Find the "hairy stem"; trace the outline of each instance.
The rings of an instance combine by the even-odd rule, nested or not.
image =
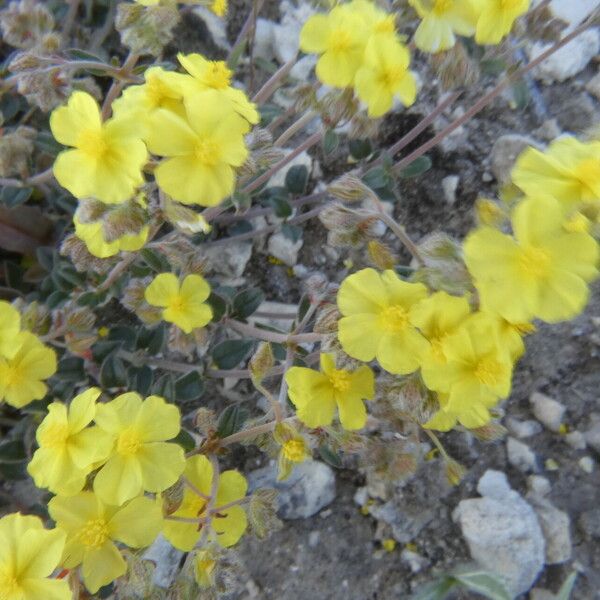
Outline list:
[[[265,103],[275,92],[296,63],[297,57],[294,57],[279,68],[258,91],[253,98],[253,102],[257,104]]]
[[[231,319],[226,319],[223,323],[238,333],[252,337],[261,340],[276,343],[307,343],[320,342],[323,338],[323,334],[309,333],[305,334],[281,333],[258,328],[252,325],[244,323]]]

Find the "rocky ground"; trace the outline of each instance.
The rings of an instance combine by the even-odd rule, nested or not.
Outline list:
[[[527,341],[527,353],[517,367],[512,394],[503,407],[508,436],[501,441],[485,444],[464,433],[454,432],[443,437],[449,452],[469,469],[459,487],[448,486],[440,459],[423,463],[417,475],[383,498],[365,486],[364,476],[358,469],[336,470],[318,462],[308,466],[280,489],[281,512],[286,525],[265,543],[247,537],[239,548],[245,574],[234,597],[297,600],[381,600],[407,598],[421,584],[459,564],[474,560],[505,575],[514,594],[528,593],[531,600],[550,600],[571,571],[579,573],[572,598],[583,600],[600,598],[600,378],[600,286],[595,287],[585,313],[573,321],[555,326],[540,325]],[[529,80],[530,101],[525,109],[514,109],[509,95],[500,98],[431,153],[433,169],[403,185],[395,213],[416,239],[438,228],[460,238],[473,224],[473,201],[480,195],[493,196],[507,177],[516,156],[528,143],[542,146],[565,131],[579,135],[599,123],[600,76],[592,56],[598,53],[599,33],[593,30],[584,42],[564,53]],[[298,301],[302,276],[319,269],[335,282],[345,277],[344,252],[324,247],[327,231],[317,222],[311,222],[298,245],[278,238],[251,242],[224,248],[221,277],[240,284],[243,271],[247,281],[259,284],[272,300],[287,303]],[[258,25],[256,54],[281,63],[289,58],[288,36],[306,14],[284,2],[269,2]],[[409,110],[390,115],[382,131],[382,143],[395,141],[408,130],[439,101],[436,86],[427,81],[419,101]],[[338,176],[348,166],[318,153],[298,159],[310,168],[315,184]],[[425,133],[424,140],[471,104],[493,81],[482,80]],[[234,40],[248,6],[246,0],[235,0],[226,32],[208,26],[214,38]],[[553,0],[558,11],[574,22],[599,3],[595,0],[576,2]],[[251,478],[269,482],[269,466],[254,474],[259,463],[254,458],[245,462]],[[398,543],[392,551],[384,550],[381,541],[390,538]],[[284,263],[263,268],[269,255]]]

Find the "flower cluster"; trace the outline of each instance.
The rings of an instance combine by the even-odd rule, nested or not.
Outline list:
[[[55,352],[44,344],[37,336],[30,332],[21,328],[21,316],[18,310],[8,303],[1,301],[0,306],[0,401],[4,401],[15,408],[21,408],[35,400],[41,400],[46,394],[48,386],[43,382],[56,372],[57,364]]]
[[[74,218],[76,235],[82,239],[91,253],[102,258],[113,255],[122,250],[133,251],[143,247],[150,233],[146,222],[138,223],[133,229],[114,226],[119,221],[115,206],[130,202],[145,208],[143,197],[132,200],[145,181],[144,173],[150,154],[164,158],[154,165],[152,172],[158,186],[170,200],[192,205],[211,206],[217,205],[235,190],[236,169],[244,163],[248,154],[244,136],[259,119],[258,112],[243,91],[231,86],[232,73],[223,61],[210,61],[198,54],[177,56],[186,74],[151,67],[144,72],[145,84],[128,86],[112,106],[113,117],[103,120],[97,102],[87,92],[73,92],[66,106],[58,107],[51,115],[50,126],[56,140],[71,148],[59,153],[53,168],[57,181],[78,199],[97,202],[91,217],[88,210],[78,210]]]
[[[180,413],[177,407],[156,396],[143,399],[136,393],[124,393],[108,403],[96,403],[101,393],[98,388],[90,388],[77,395],[68,406],[60,402],[52,403],[36,434],[39,446],[27,468],[38,487],[47,488],[56,495],[49,503],[49,514],[66,540],[59,563],[65,569],[74,569],[81,565],[81,574],[86,587],[93,593],[125,573],[127,566],[116,542],[136,549],[150,545],[161,530],[177,547],[190,551],[198,539],[203,526],[210,527],[218,543],[224,546],[235,545],[247,527],[244,509],[236,505],[223,510],[224,505],[243,499],[246,494],[246,482],[239,473],[232,471],[221,474],[214,503],[216,517],[207,503],[211,496],[213,474],[210,462],[201,455],[186,460],[181,446],[172,441],[180,432]],[[193,487],[187,490],[174,515],[164,517],[159,496],[177,482],[183,473]],[[177,519],[179,515],[198,518],[198,522],[181,524]],[[198,509],[199,502],[207,509],[202,515]]]
[[[337,5],[327,14],[317,14],[309,18],[302,29],[300,36],[300,47],[304,52],[319,54],[316,71],[318,79],[327,85],[339,88],[353,87],[359,99],[367,105],[369,117],[380,117],[392,108],[395,97],[407,106],[415,101],[417,89],[415,77],[408,69],[410,62],[410,54],[407,48],[401,41],[395,29],[395,16],[385,12],[367,0],[353,0],[349,3]]]

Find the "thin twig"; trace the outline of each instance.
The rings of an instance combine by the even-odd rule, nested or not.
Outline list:
[[[110,116],[113,101],[117,98],[127,83],[122,79],[116,79],[112,84],[105,98],[102,108],[102,119],[105,120]],[[131,52],[127,57],[120,70],[120,75],[127,77],[131,74],[140,57],[138,54]]]
[[[283,147],[288,140],[290,139],[316,118],[317,113],[313,111],[308,111],[284,131],[274,143],[274,146],[279,147]]]
[[[297,343],[295,344],[320,342],[323,338],[323,334],[311,333],[303,334],[281,333],[255,327],[251,325],[232,319],[225,319],[224,324],[241,335],[253,337],[260,340],[276,343]]]
[[[255,30],[256,19],[264,3],[264,0],[256,0],[253,5],[228,55],[227,60],[228,64],[236,53],[240,45],[246,42],[246,39],[251,31],[251,28]]]
[[[417,246],[408,235],[404,227],[389,215],[383,211],[378,212],[378,218],[387,225],[390,229],[407,249],[420,266],[425,266],[425,261]]]
[[[267,81],[253,97],[253,101],[257,104],[264,104],[275,92],[296,63],[297,57],[295,56],[279,68]]]

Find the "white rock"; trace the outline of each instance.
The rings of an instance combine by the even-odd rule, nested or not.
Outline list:
[[[572,551],[572,547],[569,516],[564,512],[560,510],[550,503],[547,499],[534,496],[527,496],[536,513],[545,539],[545,548],[546,564],[550,565],[563,563],[571,558]]]
[[[457,175],[450,175],[443,178],[441,183],[444,194],[444,198],[449,205],[453,205],[456,201],[456,195],[459,183],[460,183],[460,177]]]
[[[260,312],[284,315],[293,315],[297,313],[298,309],[298,305],[270,301],[262,302],[256,311]],[[279,330],[289,331],[293,320],[288,318],[266,317],[254,315],[249,317],[249,322],[253,324],[257,322]]]
[[[403,562],[408,565],[412,573],[418,573],[422,570],[429,565],[429,561],[424,557],[417,553],[407,549],[402,550],[400,557]]]
[[[314,8],[307,2],[303,2],[297,4],[289,0],[284,0],[279,4],[280,8],[281,18],[279,23],[274,25],[274,53],[279,62],[284,63],[293,59],[297,54],[299,50],[299,43],[300,31],[306,20],[316,12]]]
[[[480,479],[477,486],[477,490],[480,495],[498,500],[501,500],[511,494],[512,490],[504,472],[488,469]]]
[[[507,183],[510,179],[510,175],[513,167],[518,157],[527,147],[532,146],[541,149],[538,143],[531,137],[518,134],[507,134],[499,137],[494,144],[491,151],[491,169],[499,183]]]
[[[556,600],[556,596],[550,591],[546,589],[540,588],[535,588],[531,590],[529,596],[529,600]]]
[[[307,152],[301,152],[298,156],[291,160],[285,168],[280,170],[274,174],[269,183],[270,186],[285,186],[285,178],[288,170],[293,166],[306,166],[306,167],[310,173],[312,166],[312,159]],[[283,149],[285,156],[293,150],[293,148],[285,148]]]
[[[589,29],[578,36],[562,48],[547,58],[533,70],[533,76],[547,84],[564,81],[580,73],[597,54],[600,50],[600,34],[597,29]],[[534,43],[529,51],[529,57],[532,61],[545,51],[549,46],[546,44]]]
[[[598,0],[551,0],[550,6],[554,15],[570,25],[569,30],[581,23],[593,10],[599,6]],[[539,4],[539,0],[534,4]]]
[[[573,448],[577,450],[584,450],[587,446],[586,440],[584,434],[579,431],[572,431],[565,436],[565,441]]]
[[[600,100],[600,73],[597,73],[586,85],[586,90],[596,97],[596,98]]]
[[[518,493],[512,490],[505,491],[501,498],[490,497],[462,500],[452,516],[459,524],[469,547],[471,556],[484,568],[497,573],[504,578],[511,592],[516,596],[529,590],[544,566],[545,543],[541,529],[534,510]],[[504,488],[499,475],[492,475],[491,479],[495,482],[491,488],[495,494]],[[481,488],[487,491],[490,486],[490,475]]]
[[[274,31],[275,23],[272,22],[263,18],[257,18],[253,50],[254,57],[261,58],[268,61],[272,60],[274,56],[273,45],[274,47]]]
[[[584,437],[588,445],[592,447],[595,450],[600,453],[600,422],[592,426],[588,431],[584,432]]]
[[[299,81],[306,82],[308,79],[312,70],[315,66],[317,61],[317,55],[311,54],[305,56],[298,60],[290,72],[290,76],[295,79]]]
[[[232,278],[238,278],[242,276],[246,266],[251,257],[252,251],[252,242],[233,242],[227,245],[209,246],[208,244],[205,250],[205,255],[210,265],[217,274]]]
[[[582,470],[587,473],[590,474],[593,472],[595,463],[594,462],[592,458],[588,456],[586,456],[581,458],[578,462],[579,465]]]
[[[525,444],[512,437],[508,437],[506,445],[507,449],[507,456],[509,463],[524,473],[537,470],[538,465],[535,453]]]
[[[318,531],[312,531],[309,535],[309,537],[308,544],[310,548],[315,548],[318,546],[320,538],[320,532]]]
[[[367,487],[359,487],[356,491],[353,498],[356,504],[361,507],[365,505],[369,499]]]
[[[542,393],[534,392],[530,397],[530,401],[534,415],[545,427],[552,431],[557,432],[559,431],[566,408],[559,402]]]
[[[165,589],[169,588],[179,570],[179,564],[184,553],[178,550],[171,545],[161,533],[144,553],[142,557],[143,559],[151,561],[155,564],[155,569],[153,577],[153,583],[157,586]]]
[[[269,237],[268,248],[269,254],[282,261],[289,266],[294,266],[298,259],[298,253],[303,244],[302,237],[296,241],[291,240],[283,232],[278,232]]]
[[[194,8],[195,14],[199,16],[205,23],[210,33],[215,44],[224,50],[228,52],[231,48],[227,37],[226,24],[227,23],[226,19],[220,18],[207,8],[203,6],[198,6]]]
[[[505,423],[507,428],[512,435],[520,439],[527,438],[540,433],[543,429],[540,423],[534,420],[529,420],[521,421],[513,417],[508,417]]]
[[[538,497],[543,497],[550,493],[551,489],[551,485],[548,479],[542,476],[534,475],[530,475],[527,479],[528,488],[532,494]]]
[[[272,464],[249,473],[248,477],[249,487],[251,492],[260,487],[272,487],[278,491],[278,515],[284,519],[294,519],[307,518],[317,513],[333,501],[336,495],[334,471],[323,462],[308,460],[296,466],[289,478],[284,481],[277,481],[277,465]]]

